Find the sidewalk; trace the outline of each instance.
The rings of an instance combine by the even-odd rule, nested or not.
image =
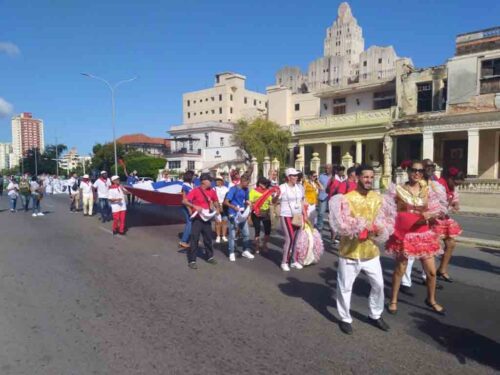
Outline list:
[[[460,205],[460,210],[457,214],[463,214],[500,217],[500,194],[471,193],[462,193],[459,195]]]

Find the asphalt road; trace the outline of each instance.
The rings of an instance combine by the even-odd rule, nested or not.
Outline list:
[[[34,218],[22,212],[11,214],[5,210],[7,201],[0,200],[0,286],[0,374],[148,374],[396,374],[401,373],[486,374],[500,371],[499,317],[500,305],[500,252],[487,249],[459,248],[449,271],[457,281],[439,292],[438,299],[450,311],[447,317],[437,316],[424,306],[425,288],[415,283],[413,297],[401,295],[398,316],[384,315],[392,329],[388,334],[371,327],[366,320],[368,283],[363,276],[355,284],[352,303],[354,336],[345,336],[338,330],[334,296],[336,280],[336,253],[330,246],[319,265],[284,274],[278,267],[282,243],[280,235],[273,236],[272,252],[267,258],[259,256],[254,261],[238,258],[236,263],[230,263],[221,251],[215,251],[220,264],[213,266],[200,261],[198,271],[187,269],[184,253],[177,252],[177,235],[182,230],[176,210],[143,205],[129,211],[130,230],[126,238],[111,236],[110,223],[102,224],[95,218],[69,213],[67,197],[47,197],[42,204],[47,216]],[[384,276],[388,286],[393,262],[383,257]]]
[[[492,216],[485,216],[465,214],[461,214],[453,216],[462,226],[464,230],[463,231],[462,236],[472,238],[478,238],[488,240],[500,241],[500,217]]]

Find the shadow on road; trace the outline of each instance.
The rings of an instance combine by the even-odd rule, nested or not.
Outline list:
[[[477,249],[482,252],[483,252],[496,256],[500,256],[500,249],[495,249],[489,248],[481,247]]]
[[[455,255],[452,258],[450,263],[455,266],[469,269],[473,269],[492,273],[496,274],[500,274],[500,267],[495,266],[488,262],[483,260],[462,256]]]
[[[171,225],[184,223],[183,217],[181,212],[180,207],[168,207],[146,204],[140,204],[132,207],[128,207],[127,216],[127,226],[130,228],[137,227],[154,226]]]
[[[429,315],[415,312],[409,314],[414,317],[414,321],[418,329],[427,335],[449,352],[454,355],[461,364],[465,364],[468,358],[484,365],[490,366],[496,370],[500,370],[500,344],[493,340],[468,329],[447,324]]]

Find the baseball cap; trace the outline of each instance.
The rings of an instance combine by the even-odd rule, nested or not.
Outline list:
[[[107,172],[103,170],[103,171],[100,172],[100,174],[107,174]]]
[[[211,175],[208,173],[202,173],[200,176],[200,181],[206,180],[210,180],[211,182],[212,178]]]
[[[291,175],[298,175],[300,172],[294,168],[287,168],[285,172],[285,174],[287,177]]]
[[[82,177],[85,179],[88,179],[89,177],[89,175],[88,174],[84,174]]]
[[[119,176],[117,175],[115,175],[111,177],[111,181],[113,181],[119,179]]]

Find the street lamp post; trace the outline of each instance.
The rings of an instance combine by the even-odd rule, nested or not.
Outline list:
[[[104,79],[101,78],[88,73],[80,73],[87,77],[95,79],[105,83],[111,92],[112,110],[112,123],[113,137],[114,153],[115,171],[115,175],[118,175],[118,167],[117,148],[116,144],[115,123],[115,112],[116,114],[115,106],[115,91],[121,84],[134,81],[138,77],[135,77],[117,82],[114,86]]]
[[[35,165],[35,176],[38,176],[38,172],[37,159],[37,148],[34,149]]]

